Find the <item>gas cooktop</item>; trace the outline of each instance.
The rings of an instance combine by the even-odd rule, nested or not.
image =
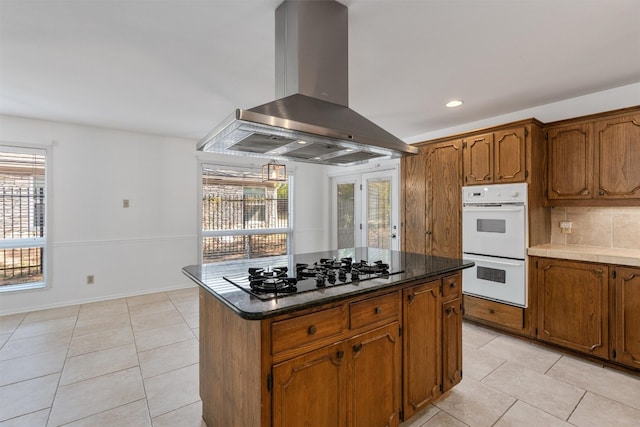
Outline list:
[[[370,262],[363,260],[355,261],[350,257],[337,258],[321,258],[316,261],[308,263],[298,263],[291,269],[287,266],[281,266],[249,268],[245,275],[233,276],[224,276],[225,280],[254,296],[262,300],[270,300],[276,298],[350,284],[357,284],[362,281],[378,278],[387,278],[391,275],[404,272],[401,270],[397,270],[380,260]]]

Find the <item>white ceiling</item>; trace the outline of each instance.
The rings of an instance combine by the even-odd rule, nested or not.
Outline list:
[[[156,0],[66,1],[0,0],[0,113],[197,139],[201,138],[236,108],[250,108],[275,98],[274,69],[274,11],[281,0]],[[350,107],[402,138],[633,83],[640,82],[640,0],[342,0],[349,7]],[[443,104],[453,98],[464,99],[464,106],[447,110]]]

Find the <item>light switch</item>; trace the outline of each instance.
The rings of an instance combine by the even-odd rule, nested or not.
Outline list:
[[[130,203],[129,199],[123,199],[123,208],[129,208],[130,204]]]

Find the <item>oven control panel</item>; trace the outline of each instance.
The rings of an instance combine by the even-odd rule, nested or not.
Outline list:
[[[527,200],[527,183],[515,183],[513,184],[498,184],[482,186],[466,186],[462,188],[462,200],[463,204],[475,204],[498,203],[522,203],[526,204]]]

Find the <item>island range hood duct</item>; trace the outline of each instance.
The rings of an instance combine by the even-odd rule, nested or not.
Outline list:
[[[350,165],[376,158],[395,158],[410,154],[415,154],[419,151],[348,108],[348,12],[345,6],[333,0],[318,1],[285,1],[276,9],[276,96],[278,100],[246,110],[239,109],[196,144],[198,150],[334,165]]]

